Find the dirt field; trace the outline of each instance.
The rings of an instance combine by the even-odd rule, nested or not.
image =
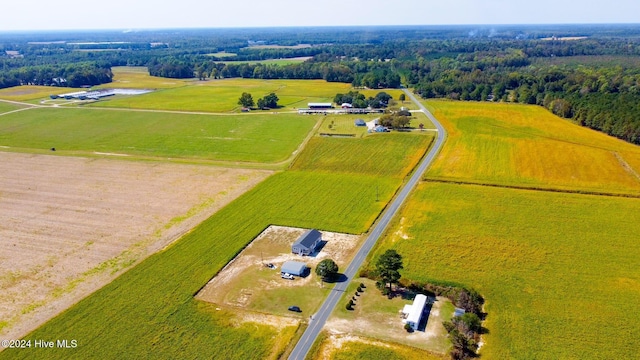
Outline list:
[[[0,335],[6,339],[17,339],[82,298],[110,281],[137,261],[166,246],[223,206],[268,176],[269,171],[218,168],[214,167],[134,162],[118,160],[23,154],[0,152]]]

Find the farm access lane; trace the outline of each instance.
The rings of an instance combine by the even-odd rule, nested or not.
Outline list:
[[[311,320],[309,325],[289,356],[288,360],[301,360],[305,358],[320,332],[349,284],[355,276],[358,270],[390,222],[415,186],[419,181],[422,175],[431,164],[442,147],[446,138],[446,131],[438,121],[410,91],[403,89],[406,95],[424,112],[437,128],[437,136],[433,146],[405,185],[383,214],[345,271],[346,281],[337,283],[318,311]]]

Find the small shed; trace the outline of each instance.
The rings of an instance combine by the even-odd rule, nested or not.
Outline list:
[[[312,229],[307,231],[303,234],[293,243],[292,248],[292,253],[300,255],[309,255],[313,253],[322,240],[322,235],[317,229]]]
[[[302,262],[292,261],[287,261],[282,265],[281,270],[282,273],[286,273],[297,276],[303,276],[307,268],[306,264]]]
[[[454,313],[454,317],[460,316],[464,315],[466,311],[464,309],[460,308],[455,308]]]
[[[362,119],[356,119],[354,123],[356,127],[357,126],[366,126],[366,122]]]

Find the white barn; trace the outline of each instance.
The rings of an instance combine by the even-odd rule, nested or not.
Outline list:
[[[421,320],[427,300],[427,296],[423,294],[417,294],[412,305],[405,305],[402,312],[404,318],[402,323],[409,324],[413,330],[417,330]]]

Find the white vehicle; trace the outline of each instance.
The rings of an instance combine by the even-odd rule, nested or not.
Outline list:
[[[290,280],[294,280],[294,276],[288,273],[281,273],[281,278]]]

